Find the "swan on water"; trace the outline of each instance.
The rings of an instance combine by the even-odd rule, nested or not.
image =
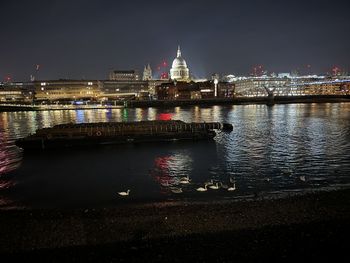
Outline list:
[[[176,193],[182,193],[182,191],[183,193],[182,188],[172,187],[174,188],[170,188],[171,192],[178,194]]]
[[[208,187],[215,190],[219,189],[219,186],[217,182],[215,185],[211,185]]]
[[[180,183],[183,184],[189,184],[190,182],[190,180],[188,176],[184,177],[183,176],[180,180]]]
[[[201,192],[207,191],[207,184],[205,184],[204,187],[200,187],[195,190]]]
[[[124,196],[128,196],[130,192],[130,190],[125,191],[127,192],[118,192],[119,195]]]
[[[229,191],[233,191],[237,189],[236,188],[235,183],[233,183],[233,186],[228,188],[227,190]]]

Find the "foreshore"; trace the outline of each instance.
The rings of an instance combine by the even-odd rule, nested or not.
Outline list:
[[[254,200],[243,201],[199,202],[195,203],[183,202],[174,202],[120,205],[110,208],[66,210],[39,209],[9,210],[0,210],[0,258],[10,261],[21,260],[37,260],[66,262],[77,261],[112,262],[162,262],[166,261],[175,262],[193,261],[198,262],[268,261],[317,260],[333,260],[339,256],[346,256],[350,246],[348,240],[350,232],[350,189],[315,193],[278,199],[262,199],[257,196]]]
[[[261,104],[265,104],[269,105],[278,104],[307,103],[331,103],[350,102],[350,95],[309,95],[307,96],[280,96],[276,97],[272,100],[266,97],[245,97],[227,98],[205,99],[177,100],[140,100],[118,101],[111,102],[109,105],[91,104],[93,105],[66,105],[56,104],[42,105],[44,104],[32,105],[0,104],[0,112],[34,111],[61,110],[107,109],[122,108],[143,108],[154,107],[161,108],[183,106],[203,106],[226,105],[238,105]]]

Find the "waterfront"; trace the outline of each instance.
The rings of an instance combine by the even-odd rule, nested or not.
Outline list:
[[[269,107],[265,105],[199,106],[164,108],[150,108],[78,110],[0,113],[0,163],[0,195],[2,208],[19,207],[103,207],[132,202],[147,202],[171,200],[184,200],[189,201],[246,199],[254,196],[270,197],[321,190],[348,188],[350,181],[349,173],[350,127],[350,103],[325,103],[323,104],[292,104]],[[214,141],[161,143],[116,146],[90,149],[79,149],[29,154],[24,153],[13,144],[15,139],[33,133],[36,129],[71,122],[75,123],[167,119],[171,118],[188,122],[217,121],[233,123],[234,129],[232,133],[218,133]],[[237,190],[230,192],[225,188],[215,190],[210,189],[204,193],[197,192],[196,188],[210,180],[229,187],[234,180]],[[131,189],[130,197],[120,198],[116,192]],[[171,192],[170,187],[182,187],[182,193],[178,194]],[[191,179],[190,184],[181,184],[180,179],[187,176]]]

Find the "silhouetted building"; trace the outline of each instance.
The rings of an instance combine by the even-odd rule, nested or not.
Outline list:
[[[174,81],[176,82],[172,82],[164,83],[160,85],[156,86],[156,90],[157,98],[160,100],[182,100],[195,99],[199,99],[201,98],[200,93],[200,89],[198,83],[192,82],[187,83],[189,82]]]

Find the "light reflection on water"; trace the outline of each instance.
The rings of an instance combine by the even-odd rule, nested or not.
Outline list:
[[[178,199],[195,200],[203,198],[215,199],[222,198],[234,198],[238,196],[249,196],[255,193],[285,193],[346,187],[350,184],[350,121],[350,104],[342,103],[310,104],[278,105],[271,107],[263,105],[206,106],[178,107],[162,109],[154,108],[52,111],[0,113],[0,207],[16,206],[35,207],[76,206],[98,206],[113,205],[127,200],[118,198],[116,192],[131,189],[131,193],[127,201],[144,201]],[[213,141],[160,143],[129,145],[91,149],[79,149],[40,153],[27,155],[14,145],[14,140],[32,133],[37,129],[63,123],[103,122],[166,119],[170,118],[190,122],[213,121],[228,122],[234,124],[234,131],[230,134],[219,132]],[[221,189],[199,193],[194,189],[211,180],[220,184]],[[237,188],[235,192],[228,192],[226,188],[234,181]],[[190,178],[189,184],[180,180],[184,177]],[[174,194],[171,189],[181,189],[180,193]]]

